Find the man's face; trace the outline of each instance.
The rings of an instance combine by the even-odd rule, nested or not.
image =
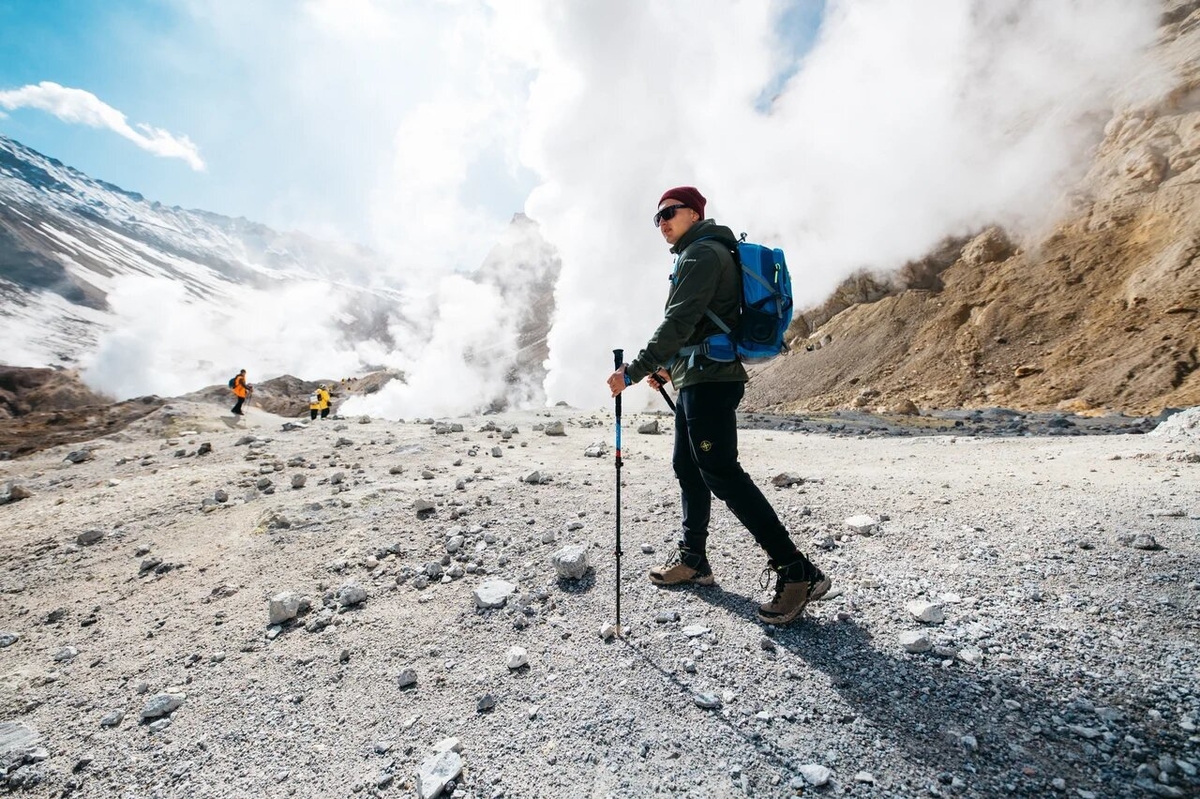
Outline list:
[[[679,200],[672,198],[665,198],[659,205],[658,210],[660,215],[658,225],[660,232],[669,245],[673,245],[700,219],[700,215],[693,209],[686,207],[679,207],[683,205]]]

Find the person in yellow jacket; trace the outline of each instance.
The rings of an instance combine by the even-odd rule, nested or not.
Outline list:
[[[325,385],[321,383],[314,393],[310,395],[310,403],[309,407],[310,415],[310,420],[316,420],[319,414],[322,419],[326,418],[330,412],[330,394]]]

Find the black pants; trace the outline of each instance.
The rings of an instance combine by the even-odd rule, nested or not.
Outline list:
[[[245,399],[244,397],[238,397],[236,402],[232,409],[232,414],[239,415],[243,413],[242,408],[243,403]]]
[[[684,546],[695,553],[705,553],[712,495],[723,501],[777,565],[790,564],[802,558],[770,503],[738,463],[736,410],[744,393],[744,382],[723,382],[702,384],[685,388],[679,392],[675,426],[673,466],[681,488]]]
[[[324,419],[328,417],[330,410],[327,406],[319,411],[313,408],[310,408],[310,420],[316,420],[319,412],[320,418]]]

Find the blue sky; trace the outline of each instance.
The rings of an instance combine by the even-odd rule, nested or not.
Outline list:
[[[451,3],[364,0],[107,0],[0,0],[0,92],[47,81],[88,92],[125,115],[131,125],[143,123],[193,141],[206,165],[196,172],[181,158],[157,157],[112,131],[67,123],[37,108],[16,108],[0,119],[0,132],[89,174],[163,202],[250,218],[276,226],[377,244],[387,222],[377,209],[398,135],[408,115],[422,103],[439,103],[439,92],[469,98],[478,67],[460,54],[443,63],[447,30],[470,44],[478,33]],[[472,141],[452,185],[472,211],[501,221],[520,209],[537,179],[512,158],[514,132],[500,129],[487,141]],[[812,45],[825,0],[791,0],[775,4],[781,42],[790,52],[790,63],[763,92],[764,101],[777,91],[801,54]],[[493,94],[509,93],[520,103],[532,77],[510,68],[494,78]],[[396,26],[383,35],[373,30],[385,22]]]

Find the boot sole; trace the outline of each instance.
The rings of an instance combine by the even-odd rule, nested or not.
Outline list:
[[[765,623],[778,626],[787,624],[802,616],[808,604],[823,597],[831,589],[831,580],[826,577],[819,582],[813,585],[806,601],[790,613],[776,616],[765,615],[761,610],[757,613],[759,620]]]
[[[715,577],[711,574],[674,582],[669,582],[650,574],[649,579],[652,584],[659,586],[688,585],[689,584],[703,586],[710,586],[715,584]]]

